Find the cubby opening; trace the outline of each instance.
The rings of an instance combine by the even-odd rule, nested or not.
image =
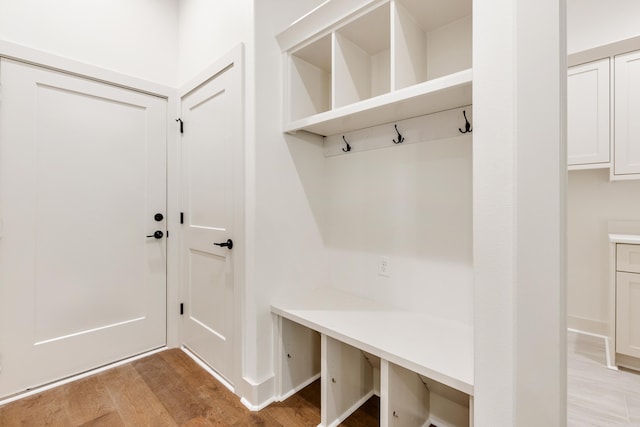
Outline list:
[[[327,336],[322,335],[322,375],[321,379],[322,389],[321,419],[324,426],[336,426],[346,419],[370,399],[379,387],[379,370],[374,367],[380,364],[380,359],[359,349]]]
[[[391,59],[394,90],[400,89],[468,69],[472,68],[472,0],[463,0],[452,2],[448,0],[395,0],[393,12],[393,46]]]
[[[331,84],[332,80],[332,58],[331,35],[327,35],[301,48],[290,55],[289,73],[290,77],[289,98],[289,114],[290,120],[295,120],[328,111],[332,108]]]
[[[383,361],[382,372],[382,390],[381,415],[391,427],[432,425],[436,426],[465,427],[470,426],[469,395],[387,361]]]
[[[334,67],[334,109],[390,92],[391,87],[390,72],[390,7],[387,3],[367,13],[355,20],[347,24],[335,32]]]
[[[281,322],[280,326],[281,334],[280,381],[280,395],[283,400],[299,391],[311,383],[319,378],[321,367],[321,353],[320,344],[321,338],[318,332],[291,321],[284,318],[279,318]]]

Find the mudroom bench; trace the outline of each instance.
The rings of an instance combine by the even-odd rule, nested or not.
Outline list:
[[[276,387],[279,398],[283,400],[319,378],[321,382],[321,427],[337,426],[375,394],[380,397],[380,426],[469,426],[473,424],[473,331],[469,325],[431,317],[424,314],[405,311],[329,288],[321,288],[301,295],[285,297],[273,302],[271,307],[275,330]]]

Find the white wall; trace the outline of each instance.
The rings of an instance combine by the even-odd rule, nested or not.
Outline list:
[[[57,1],[39,0],[0,0],[0,38],[9,41],[154,82],[175,87],[177,80],[177,19],[178,3],[174,0],[61,0]]]
[[[640,217],[640,181],[625,181],[609,182],[609,169],[601,170],[574,171],[569,173],[568,211],[568,303],[569,325],[581,329],[596,333],[607,333],[609,317],[609,243],[607,237],[607,221],[638,221]]]
[[[472,206],[472,173],[471,138],[466,135],[450,139],[402,145],[391,145],[386,148],[326,158],[326,169],[328,215],[325,239],[329,252],[329,266],[331,285],[349,292],[409,310],[471,324],[473,309]],[[379,256],[389,256],[389,278],[378,275]]]
[[[247,200],[247,235],[251,246],[247,255],[247,298],[245,346],[245,373],[247,380],[259,384],[258,403],[273,395],[273,339],[270,309],[270,300],[277,295],[326,285],[328,281],[325,250],[321,232],[323,219],[324,181],[324,167],[320,138],[311,134],[286,135],[282,133],[282,93],[282,53],[275,36],[295,20],[320,4],[323,0],[254,0],[255,32],[254,38],[255,58],[255,92],[253,100],[247,105],[256,125],[247,138],[251,141],[248,156],[247,192],[253,200]]]
[[[174,1],[179,4],[178,21],[179,28],[178,43],[178,75],[179,83],[183,84],[211,63],[243,41],[249,48],[252,43],[253,5],[253,0],[182,0]],[[247,58],[252,56],[249,51]]]
[[[640,2],[636,0],[567,0],[567,50],[569,54],[616,41],[640,35]]]
[[[640,182],[610,182],[608,170],[575,171],[569,172],[568,195],[568,248],[569,252],[567,268],[569,326],[575,328],[601,334],[607,333],[609,316],[608,299],[608,262],[607,221],[623,219],[636,220],[640,219],[640,202],[638,198]],[[629,37],[640,35],[640,2],[633,0],[567,0],[567,43],[569,52],[575,52]]]

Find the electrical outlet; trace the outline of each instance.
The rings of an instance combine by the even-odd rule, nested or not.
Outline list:
[[[389,270],[389,257],[385,256],[381,256],[379,257],[378,270],[378,275],[386,277],[390,277]]]

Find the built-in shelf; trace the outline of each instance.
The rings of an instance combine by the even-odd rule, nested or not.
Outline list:
[[[293,132],[303,130],[326,136],[455,108],[472,104],[472,35],[471,0],[452,1],[446,0],[330,0],[294,23],[277,37],[284,54],[284,132]]]

